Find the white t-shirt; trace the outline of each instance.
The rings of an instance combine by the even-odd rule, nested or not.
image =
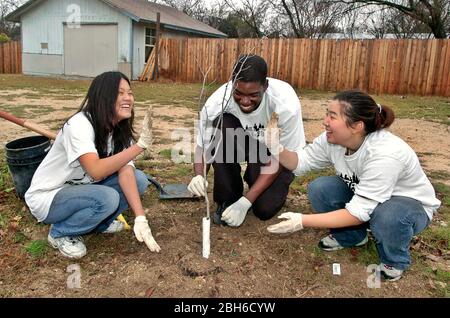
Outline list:
[[[247,132],[254,138],[264,143],[264,131],[273,112],[277,112],[279,116],[279,126],[282,130],[280,138],[280,143],[284,145],[287,149],[294,151],[305,146],[305,138],[301,112],[301,105],[299,99],[294,90],[288,83],[272,78],[268,78],[268,87],[264,95],[258,108],[251,113],[243,113],[234,99],[231,94],[232,90],[232,85],[231,81],[223,85],[210,96],[202,110],[200,115],[199,132],[197,135],[197,146],[208,148],[213,132],[212,123],[220,114],[223,107],[223,112],[231,114],[238,118],[244,129]],[[202,142],[203,135],[204,145]]]
[[[404,141],[386,130],[380,130],[367,135],[363,143],[353,155],[345,155],[347,149],[341,146],[328,143],[325,132],[315,139],[313,143],[297,152],[299,161],[298,165],[294,172],[297,176],[314,169],[321,169],[333,164],[337,175],[341,177],[354,192],[355,194],[345,207],[352,215],[362,221],[368,221],[371,214],[378,204],[387,201],[393,196],[403,196],[415,199],[421,202],[430,220],[439,207],[441,202],[436,198],[435,191],[420,165],[418,157],[412,148]]]
[[[47,216],[52,202],[57,192],[63,188],[72,185],[89,184],[94,182],[94,179],[84,170],[79,162],[78,158],[87,153],[94,153],[98,154],[95,144],[95,136],[94,129],[84,113],[80,112],[75,115],[65,124],[63,129],[59,131],[56,139],[51,149],[37,169],[33,177],[30,187],[25,194],[25,200],[32,214],[36,217],[39,222],[43,221]],[[111,152],[111,135],[108,141],[108,153]]]

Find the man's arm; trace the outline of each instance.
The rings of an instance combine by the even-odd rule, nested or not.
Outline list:
[[[272,173],[261,173],[258,177],[254,184],[249,188],[249,190],[245,196],[251,203],[254,203],[257,198],[271,185],[281,172],[282,166],[272,157],[270,162],[264,167],[262,167],[262,171],[265,167],[268,171],[270,165],[276,165],[279,167]]]
[[[199,146],[196,146],[194,157],[194,171],[195,175],[202,175],[203,177],[204,172],[204,170],[203,172],[204,167],[203,148]],[[207,175],[210,168],[211,165],[209,163],[206,168],[206,173]]]

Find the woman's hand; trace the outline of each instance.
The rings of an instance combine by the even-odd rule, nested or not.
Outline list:
[[[269,232],[278,234],[285,233],[290,233],[304,229],[303,228],[302,215],[301,213],[287,212],[282,214],[277,218],[282,219],[286,219],[286,220],[270,226],[266,228]]]
[[[145,243],[149,249],[153,252],[160,252],[161,249],[154,239],[152,235],[151,230],[148,224],[148,222],[145,216],[144,215],[140,215],[135,218],[135,222],[134,227],[133,229],[136,237],[139,242],[145,242]]]
[[[146,114],[143,121],[141,133],[137,143],[138,146],[144,149],[145,149],[149,148],[152,144],[153,139],[152,136],[152,108],[150,105],[147,110]]]
[[[280,138],[281,130],[278,126],[278,121],[279,117],[277,113],[273,112],[270,120],[265,131],[265,133],[264,137],[265,143],[272,155],[276,156],[281,152],[282,152],[284,148],[280,143]]]

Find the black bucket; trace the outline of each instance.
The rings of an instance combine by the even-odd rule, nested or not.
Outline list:
[[[19,198],[23,199],[25,194],[29,187],[33,176],[36,170],[50,149],[51,145],[50,141],[47,137],[41,136],[32,136],[18,139],[8,143],[5,147],[7,164],[15,186],[16,192]]]

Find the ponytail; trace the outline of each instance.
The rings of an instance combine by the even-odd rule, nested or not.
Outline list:
[[[393,111],[390,107],[378,104],[377,104],[379,107],[379,111],[375,119],[375,131],[378,130],[390,127],[393,122],[394,122],[395,116],[394,112]]]

